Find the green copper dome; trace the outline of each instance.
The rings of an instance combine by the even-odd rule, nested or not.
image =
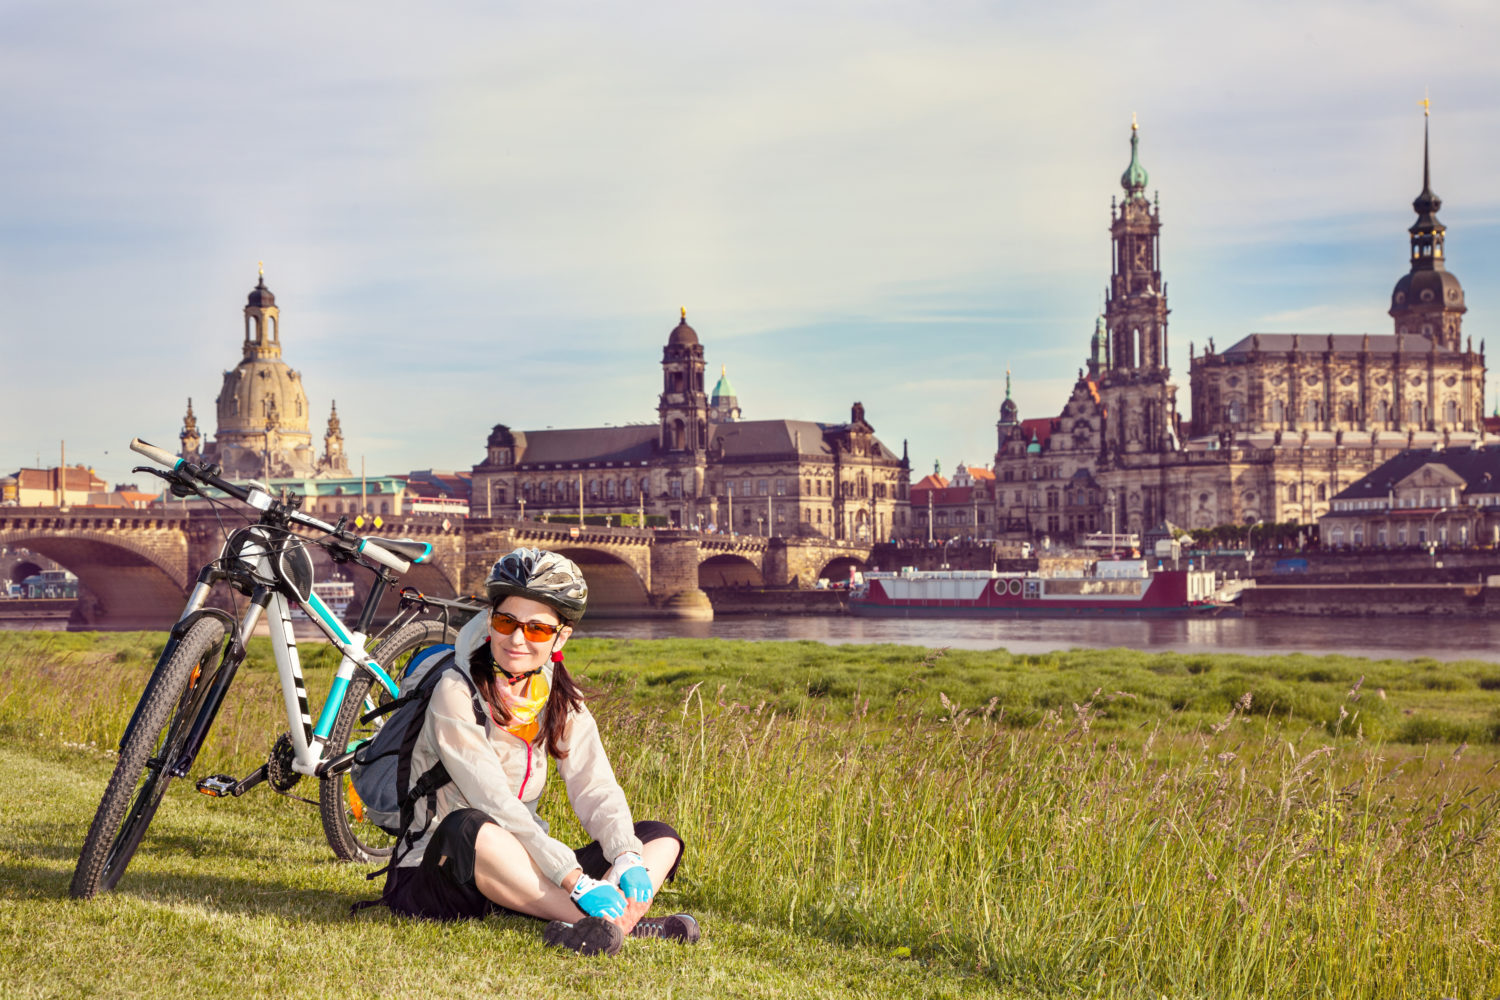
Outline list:
[[[1027,447],[1027,454],[1033,455],[1041,453],[1042,449],[1036,432],[1033,432],[1032,440]]]
[[[721,375],[713,390],[711,398],[716,399],[734,398],[736,395],[727,377],[727,370],[726,366],[721,366]]]
[[[1133,120],[1131,138],[1131,162],[1121,178],[1121,183],[1126,192],[1132,195],[1142,193],[1148,182],[1148,175],[1138,158],[1138,148],[1139,138],[1137,125]]]

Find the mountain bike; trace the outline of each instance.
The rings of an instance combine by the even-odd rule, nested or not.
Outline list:
[[[461,625],[480,609],[477,603],[430,598],[409,589],[402,592],[400,612],[367,652],[367,642],[382,596],[412,564],[430,560],[430,544],[358,535],[346,529],[344,517],[333,525],[300,511],[301,497],[285,492],[278,498],[260,484],[237,485],[221,478],[217,466],[191,463],[136,438],[130,447],[170,471],[143,466],[133,470],[163,478],[175,497],[198,496],[226,508],[225,496],[246,505],[258,516],[229,534],[217,558],[202,568],[120,742],[118,760],[84,842],[69,892],[85,899],[115,886],[135,853],[172,780],[188,776],[246,653],[246,641],[264,617],[280,681],[289,729],[276,739],[266,762],[242,780],[218,773],[197,781],[197,790],[213,797],[237,797],[263,782],[287,796],[303,776],[319,779],[319,814],[328,842],[340,859],[366,862],[388,857],[395,840],[365,819],[347,774],[355,751],[380,725],[379,705],[396,696],[399,676],[413,654],[432,643],[452,641]],[[375,579],[352,628],[345,625],[315,591],[310,545],[322,546],[334,562],[369,570]],[[294,605],[343,655],[316,723],[312,720],[292,623]],[[241,618],[208,603],[217,588],[249,598]]]

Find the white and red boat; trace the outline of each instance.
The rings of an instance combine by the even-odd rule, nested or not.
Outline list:
[[[1074,576],[984,571],[921,571],[909,568],[896,572],[866,572],[861,583],[850,592],[849,608],[852,614],[874,617],[1181,617],[1221,615],[1235,610],[1230,597],[1220,593],[1213,571],[1148,569],[1145,559],[1125,560],[1100,560],[1091,574]]]

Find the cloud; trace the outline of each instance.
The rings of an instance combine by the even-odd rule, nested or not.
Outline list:
[[[1420,154],[1419,85],[1432,84],[1434,174],[1475,319],[1500,292],[1500,202],[1486,172],[1497,150],[1496,69],[1488,51],[1500,13],[1478,3],[1157,4],[1126,18],[1102,3],[1020,9],[968,3],[546,5],[261,4],[255,8],[15,4],[0,13],[0,185],[0,289],[9,305],[3,338],[15,409],[48,417],[0,428],[0,455],[15,465],[66,436],[71,455],[114,454],[130,432],[170,438],[189,394],[207,414],[222,371],[238,360],[241,304],[262,258],[284,312],[288,361],[305,372],[315,414],[337,397],[351,451],[383,470],[472,464],[489,424],[574,426],[654,418],[660,345],[685,305],[714,363],[727,363],[749,414],[837,420],[860,398],[889,443],[910,437],[914,452],[976,461],[990,448],[1004,369],[1012,366],[1026,415],[1056,413],[1084,357],[1109,270],[1108,207],[1129,156],[1129,113],[1139,112],[1142,159],[1161,198],[1175,368],[1185,384],[1188,341],[1232,340],[1278,323],[1381,330],[1389,287],[1402,270]],[[1388,66],[1416,38],[1442,38],[1444,58],[1420,84]],[[913,373],[948,388],[912,391]]]

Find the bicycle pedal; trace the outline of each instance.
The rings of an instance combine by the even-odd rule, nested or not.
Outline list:
[[[229,797],[233,795],[233,791],[238,783],[236,779],[229,775],[219,774],[204,777],[197,782],[196,788],[201,793],[213,797]]]

